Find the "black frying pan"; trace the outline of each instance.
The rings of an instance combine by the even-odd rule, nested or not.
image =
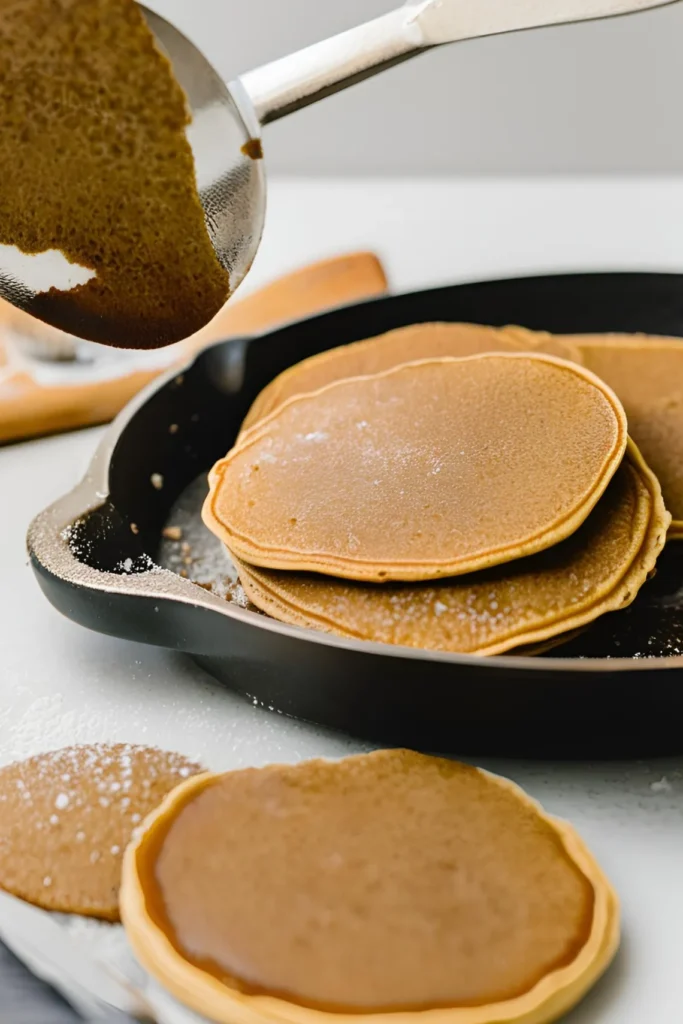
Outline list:
[[[450,287],[364,302],[297,323],[258,337],[221,343],[201,354],[181,373],[155,383],[130,404],[109,429],[82,484],[33,520],[28,539],[30,558],[44,593],[59,610],[81,624],[104,633],[188,652],[218,680],[269,708],[386,743],[450,752],[508,755],[598,757],[680,752],[683,748],[683,543],[667,546],[656,574],[629,610],[607,616],[570,644],[540,658],[460,656],[354,641],[284,625],[225,600],[157,564],[164,555],[160,531],[178,509],[203,537],[197,522],[207,469],[230,448],[246,411],[259,391],[281,370],[314,353],[410,323],[431,320],[469,321],[497,325],[512,323],[559,333],[623,331],[683,336],[683,274],[598,274],[537,277]]]

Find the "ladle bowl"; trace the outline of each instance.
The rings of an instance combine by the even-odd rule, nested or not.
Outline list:
[[[198,190],[205,214],[206,227],[219,261],[229,273],[231,293],[243,282],[256,254],[264,226],[266,203],[266,183],[260,136],[264,125],[434,47],[463,40],[551,25],[624,15],[670,4],[677,0],[439,0],[416,0],[369,22],[266,65],[226,84],[198,49],[166,20],[142,6],[143,12],[158,44],[171,61],[175,77],[185,91],[193,119],[187,133],[194,155]],[[72,335],[82,328],[82,337],[88,337],[87,324],[62,323],[62,304],[50,300],[49,288],[70,289],[85,282],[93,273],[69,263],[57,250],[31,257],[10,246],[0,246],[0,295],[23,310]],[[109,337],[113,345],[126,348],[126,339],[117,335],[121,325],[112,321]],[[99,324],[97,334],[101,338],[107,325]]]

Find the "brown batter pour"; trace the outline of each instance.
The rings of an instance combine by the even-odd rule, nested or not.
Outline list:
[[[57,248],[71,261],[97,272],[97,277],[69,291],[52,290],[38,295],[31,312],[49,319],[55,315],[76,336],[123,347],[152,348],[184,338],[205,325],[228,299],[228,276],[213,251],[197,191],[193,155],[184,132],[191,120],[184,95],[134,0],[0,0],[0,165],[3,171],[0,198],[0,242],[33,254]],[[117,326],[113,336],[107,326],[113,319]]]
[[[192,786],[167,819],[161,814],[136,851],[135,861],[149,913],[186,959],[241,991],[277,995],[294,1003],[343,1013],[488,1005],[526,993],[543,977],[574,960],[591,933],[595,895],[592,884],[573,861],[553,825],[517,791],[469,766],[404,751],[385,751],[332,763],[321,761],[208,776],[205,785]]]
[[[80,914],[112,921],[119,920],[118,898],[123,852],[137,826],[170,790],[203,769],[180,755],[151,748],[116,744],[73,747],[43,754],[0,768],[0,888],[45,909]]]

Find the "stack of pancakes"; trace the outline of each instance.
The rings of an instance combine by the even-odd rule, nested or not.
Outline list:
[[[675,448],[683,443],[682,401],[667,392],[673,361],[683,358],[680,342],[632,338],[560,337],[513,328],[497,329],[465,324],[422,324],[326,352],[286,370],[259,395],[248,414],[234,448],[212,469],[203,520],[229,549],[251,603],[276,619],[353,638],[436,650],[483,654],[546,649],[605,613],[626,607],[652,572],[672,521],[664,500],[675,514],[671,534],[683,533],[683,472]]]

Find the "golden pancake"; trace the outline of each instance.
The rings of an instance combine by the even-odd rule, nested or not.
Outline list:
[[[538,653],[568,638],[563,635],[590,623],[603,614],[629,605],[652,570],[664,545],[669,518],[665,510],[658,482],[630,441],[627,455],[596,508],[575,534],[553,548],[517,562],[472,575],[431,583],[378,585],[337,580],[317,575],[259,569],[235,559],[243,589],[252,603],[272,617],[291,624],[315,628],[351,638],[435,650],[484,655],[495,654],[533,644],[532,650],[518,653]]]
[[[550,352],[584,365],[602,379],[615,391],[623,405],[628,419],[629,432],[660,481],[667,506],[673,518],[668,538],[683,538],[683,339],[636,334],[556,335],[513,327],[506,329],[519,345],[532,350]]]
[[[211,490],[203,509],[204,523],[244,562],[265,567],[311,571],[365,581],[422,580],[461,574],[523,557],[554,545],[575,531],[598,501],[622,459],[627,439],[625,414],[614,394],[597,377],[574,365],[545,356],[507,353],[409,363],[381,374],[337,382],[311,394],[292,398],[252,430],[210,473]]]
[[[119,920],[118,897],[123,853],[135,829],[168,792],[202,768],[180,755],[151,748],[117,744],[111,745],[77,746],[43,754],[0,768],[0,888],[44,909],[90,916],[110,921]]]
[[[564,359],[575,362],[581,366],[583,362],[580,347],[567,337],[549,334],[550,333],[532,331],[526,328],[510,325],[503,329],[505,336],[515,343],[520,351],[534,351],[555,356]]]
[[[395,749],[350,758],[237,771],[193,780],[176,791],[146,823],[143,836],[126,852],[122,890],[122,915],[129,939],[142,965],[187,1006],[217,1022],[305,1024],[335,1020],[414,1019],[462,1024],[551,1021],[579,1000],[610,962],[620,939],[617,897],[592,857],[570,825],[550,818],[514,784],[467,765]]]
[[[683,388],[676,394],[671,394],[651,403],[646,412],[644,407],[642,416],[634,414],[634,433],[638,438],[643,451],[647,453],[661,484],[666,503],[672,512],[672,521],[669,531],[669,539],[683,539]]]
[[[449,356],[458,358],[498,351],[516,351],[525,349],[512,335],[508,337],[505,330],[475,324],[434,322],[410,325],[393,330],[382,335],[328,350],[297,363],[280,374],[260,393],[252,405],[242,425],[241,434],[294,396],[316,391],[333,382],[354,377],[372,375],[391,369],[404,363]]]
[[[32,312],[58,318],[73,334],[107,344],[151,348],[187,337],[205,325],[220,309],[229,295],[228,275],[214,253],[197,189],[193,153],[185,133],[191,121],[185,95],[175,80],[170,63],[157,46],[139,5],[129,0],[0,0],[0,41],[3,59],[0,68],[0,151],[4,181],[0,197],[0,242],[31,254],[58,249],[70,261],[95,272],[95,278],[66,292],[53,288],[37,296]],[[119,324],[114,338],[109,332],[112,320]]]
[[[571,341],[580,351],[583,363],[616,391],[626,411],[630,433],[660,481],[667,506],[673,517],[670,537],[683,536],[683,340],[653,337],[605,335],[572,337]]]
[[[580,627],[565,633],[558,634],[557,636],[537,644],[523,645],[514,649],[511,653],[515,656],[524,657],[538,656],[564,646],[568,644],[584,633],[587,627]],[[562,656],[562,652],[557,651],[557,656]]]

